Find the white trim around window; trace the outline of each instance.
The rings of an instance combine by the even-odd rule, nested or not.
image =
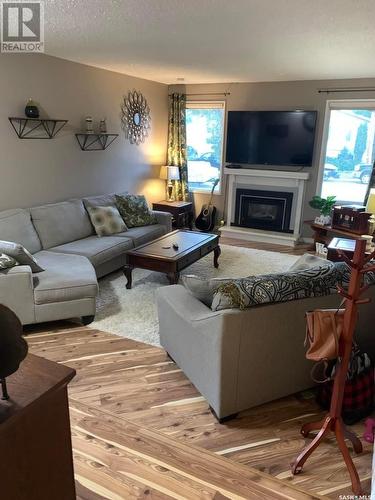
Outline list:
[[[220,170],[219,174],[220,180],[220,189],[215,189],[214,195],[221,195],[223,191],[223,185],[224,179],[223,177],[224,163],[223,159],[225,146],[225,140],[226,132],[225,134],[226,124],[226,101],[216,100],[204,100],[200,101],[194,100],[186,101],[186,109],[223,109],[223,126],[221,146],[220,161]],[[190,192],[200,194],[208,194],[212,191],[209,189],[194,189],[189,187]]]
[[[334,110],[368,109],[373,109],[375,112],[375,100],[363,99],[347,100],[343,99],[341,100],[327,100],[325,110],[321,145],[319,163],[319,167],[317,179],[316,194],[320,196],[322,191],[323,183],[324,168],[326,156],[328,141],[330,119],[331,111]],[[347,200],[337,200],[338,203],[342,202],[347,203]]]

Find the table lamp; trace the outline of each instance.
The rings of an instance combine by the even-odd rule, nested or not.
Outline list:
[[[375,188],[371,188],[368,197],[366,207],[366,212],[370,213],[372,214],[370,218],[369,219],[369,225],[368,234],[372,236],[374,234],[375,226]]]
[[[371,188],[369,193],[366,208],[366,212],[368,212],[374,214],[375,214],[375,188]]]
[[[171,202],[175,200],[174,185],[172,181],[176,181],[180,180],[179,167],[175,166],[162,166],[160,172],[160,178],[167,181],[166,184],[166,197],[167,201]]]

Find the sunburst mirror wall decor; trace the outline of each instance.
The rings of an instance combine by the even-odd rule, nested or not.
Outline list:
[[[125,133],[126,138],[131,142],[129,143],[138,145],[143,142],[148,135],[151,125],[150,109],[144,96],[139,92],[135,90],[129,92],[127,96],[124,96],[121,106],[121,117],[122,127]]]

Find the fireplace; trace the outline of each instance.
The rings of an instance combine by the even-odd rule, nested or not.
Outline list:
[[[293,193],[267,190],[243,189],[236,189],[235,212],[235,221],[232,225],[241,227],[258,229],[288,233],[294,233],[290,228],[291,214],[293,199]]]

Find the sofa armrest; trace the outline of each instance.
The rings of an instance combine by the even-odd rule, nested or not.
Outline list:
[[[158,306],[163,307],[163,304],[167,304],[171,308],[182,318],[187,321],[192,323],[201,321],[216,317],[219,317],[223,315],[223,311],[214,312],[207,306],[195,297],[182,285],[174,285],[166,287],[161,287],[156,290]]]
[[[214,312],[208,307],[202,303],[181,285],[160,287],[157,291],[157,302],[159,322],[159,331],[161,344],[209,403],[219,417],[230,415],[237,412],[237,395],[238,363],[240,350],[241,330],[239,323],[241,316],[240,311],[224,311]]]
[[[22,324],[30,324],[35,322],[34,294],[33,277],[30,266],[17,266],[9,269],[0,271],[0,303],[10,308],[19,318]]]
[[[152,213],[156,218],[159,224],[164,225],[166,228],[166,233],[168,233],[172,231],[172,216],[169,212],[157,211],[152,211]]]

